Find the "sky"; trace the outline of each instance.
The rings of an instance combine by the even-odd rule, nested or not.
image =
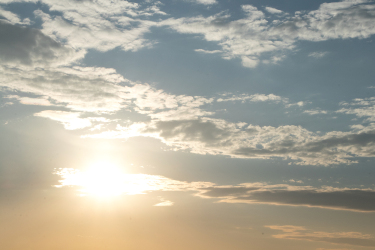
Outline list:
[[[114,0],[0,0],[0,244],[2,249],[143,250],[222,250],[231,249],[274,250],[356,250],[375,249],[375,70],[375,2],[370,0],[316,1],[284,0],[152,0],[136,1]]]

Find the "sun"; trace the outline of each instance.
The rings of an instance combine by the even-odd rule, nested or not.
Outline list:
[[[107,161],[101,161],[90,165],[83,171],[77,169],[67,168],[62,168],[55,171],[55,174],[61,176],[62,180],[59,180],[60,185],[54,185],[59,188],[66,186],[79,187],[78,191],[80,196],[92,196],[100,198],[106,198],[118,196],[122,194],[132,195],[139,194],[143,194],[155,190],[159,190],[163,183],[163,178],[159,176],[155,176],[144,174],[131,174],[125,173],[123,168],[118,167],[118,166]]]
[[[80,186],[82,186],[82,192],[88,194],[100,197],[111,197],[120,195],[123,191],[123,177],[125,174],[120,168],[113,164],[106,162],[98,162],[89,167],[86,171],[81,174],[79,182]]]

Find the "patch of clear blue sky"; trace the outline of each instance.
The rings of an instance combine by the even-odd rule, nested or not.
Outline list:
[[[232,18],[244,17],[244,14],[239,7],[242,5],[252,5],[260,9],[264,7],[272,7],[286,12],[293,13],[296,11],[307,10],[313,10],[318,8],[321,3],[334,2],[336,1],[323,1],[319,0],[315,1],[286,0],[285,1],[273,0],[217,0],[217,4],[209,5],[198,4],[193,0],[187,0],[183,1],[179,0],[165,0],[160,9],[166,12],[172,16],[176,15],[179,16],[187,16],[216,14],[219,11],[228,10],[232,14]],[[132,2],[138,2],[137,0]]]

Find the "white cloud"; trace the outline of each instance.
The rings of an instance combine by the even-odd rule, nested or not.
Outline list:
[[[200,4],[207,5],[217,4],[217,1],[215,0],[195,0],[195,2]]]
[[[246,101],[253,102],[268,102],[281,103],[287,108],[289,108],[295,106],[301,107],[305,105],[304,101],[300,101],[296,103],[290,103],[290,100],[287,98],[272,94],[264,95],[266,94],[258,94],[248,95],[250,94],[231,95],[231,93],[227,93],[223,95],[223,97],[217,99],[217,102],[240,101],[243,103],[248,102]]]
[[[116,22],[119,23],[125,18],[119,18],[119,20],[111,22],[102,18],[95,16],[89,16],[81,15],[81,13],[64,13],[67,19],[59,17],[52,17],[40,11],[34,13],[43,19],[43,27],[42,31],[46,34],[58,40],[65,40],[67,44],[75,48],[86,49],[95,49],[101,51],[107,51],[119,47],[126,51],[136,51],[141,48],[145,47],[149,47],[153,44],[142,37],[144,35],[154,23],[146,21],[138,21],[131,19],[130,22],[134,22],[138,24],[127,28],[120,29],[116,28]]]
[[[290,103],[285,105],[285,107],[289,108],[290,107],[296,106],[301,107],[305,105],[306,103],[307,102],[300,101],[296,103]]]
[[[172,95],[160,90],[154,88],[147,84],[135,83],[129,81],[118,74],[112,69],[88,67],[80,67],[76,66],[71,68],[65,67],[52,68],[46,69],[23,67],[18,68],[14,67],[0,66],[0,72],[2,76],[0,80],[0,86],[6,87],[10,91],[18,91],[19,95],[12,97],[24,104],[34,105],[38,104],[63,106],[74,111],[102,113],[112,113],[125,108],[132,109],[139,113],[147,115],[154,119],[161,120],[192,119],[196,119],[202,116],[212,115],[213,113],[201,109],[201,106],[212,103],[214,99],[197,96],[176,95]],[[44,97],[40,100],[32,99],[29,97],[21,97],[22,93],[26,93]]]
[[[230,94],[226,94],[225,97],[222,98],[217,99],[218,102],[237,101],[246,102],[246,101],[255,102],[262,102],[269,101],[278,102],[287,103],[290,101],[288,100],[290,99],[279,96],[272,94],[264,95],[266,94],[255,94],[251,95],[245,94],[237,95],[233,95],[230,97],[226,97]]]
[[[327,111],[318,109],[314,109],[312,110],[306,110],[302,113],[306,113],[310,115],[326,114],[328,113]]]
[[[265,10],[268,12],[272,14],[281,14],[284,12],[282,11],[272,7],[265,7]]]
[[[70,109],[79,111],[102,112],[112,112],[121,109],[125,101],[119,96],[118,92],[122,87],[117,84],[126,81],[112,69],[96,68],[84,68],[80,67],[68,68],[32,69],[26,68],[0,67],[0,72],[2,76],[0,80],[0,85],[10,89],[26,93],[48,97],[50,100],[59,105],[63,105]]]
[[[340,113],[351,114],[355,115],[360,118],[367,117],[365,121],[371,122],[375,122],[375,97],[371,97],[369,98],[360,98],[352,99],[354,100],[350,103],[342,102],[340,104],[344,106],[348,106],[350,108],[343,108],[335,112]]]
[[[317,58],[321,58],[327,55],[328,52],[312,52],[311,54],[310,52],[308,56],[311,57]]]
[[[195,49],[196,52],[199,52],[207,54],[211,54],[222,53],[222,51],[220,50],[209,50],[199,49]]]
[[[167,200],[163,199],[165,198],[160,198],[161,202],[154,205],[155,206],[173,206],[174,202]]]

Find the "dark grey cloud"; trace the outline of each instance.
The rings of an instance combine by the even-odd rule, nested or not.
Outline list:
[[[319,207],[329,209],[350,210],[364,212],[375,212],[375,190],[364,190],[346,189],[335,191],[313,189],[313,188],[308,189],[304,188],[300,190],[296,187],[297,190],[270,188],[272,189],[264,189],[264,187],[240,187],[211,187],[204,190],[200,195],[204,197],[215,198],[222,198],[222,202],[239,203],[264,203],[280,205],[301,206]]]
[[[66,47],[45,35],[40,31],[36,29],[14,25],[4,21],[0,20],[0,62],[5,63],[13,63],[17,64],[20,63],[26,65],[46,65],[54,61],[65,61],[69,56],[73,56],[74,52],[73,50]]]
[[[220,128],[214,123],[210,121],[194,120],[182,120],[180,121],[159,121],[155,123],[155,127],[146,130],[145,132],[159,132],[162,137],[166,139],[175,138],[177,137],[182,138],[183,141],[198,141],[202,142],[206,144],[214,144],[218,143],[225,144],[225,139],[229,138],[231,135],[230,131]]]

